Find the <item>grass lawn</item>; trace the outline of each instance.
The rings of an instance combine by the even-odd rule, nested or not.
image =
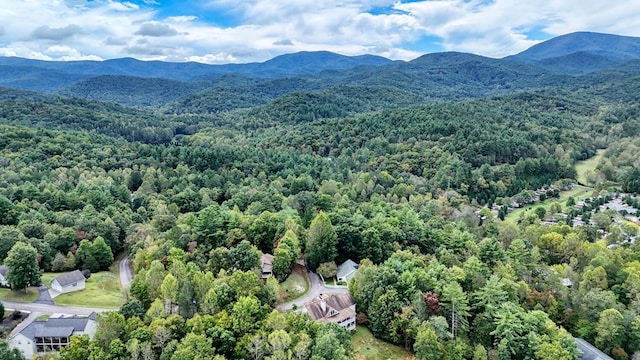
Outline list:
[[[591,197],[593,189],[585,186],[577,185],[574,188],[568,191],[561,192],[559,198],[548,199],[544,201],[519,208],[507,214],[504,220],[514,222],[518,220],[522,214],[529,212],[538,207],[543,207],[546,209],[553,204],[558,203],[562,206],[563,210],[567,211],[566,203],[569,197],[574,197],[576,202]]]
[[[8,289],[2,288],[0,290],[0,300],[16,302],[23,302],[27,303],[35,301],[39,297],[39,293],[37,288],[32,287],[27,289],[27,292],[20,291],[14,292]]]
[[[51,282],[54,278],[60,275],[64,274],[64,272],[55,273],[53,272],[47,272],[42,274],[41,279],[42,284],[46,285],[49,289],[50,288]]]
[[[387,359],[415,359],[415,356],[401,347],[397,346],[375,338],[367,328],[363,326],[357,326],[356,331],[352,334],[351,343],[353,347],[353,352],[354,359],[364,360]]]
[[[585,174],[588,171],[594,171],[596,167],[602,158],[606,149],[598,149],[596,155],[586,160],[581,161],[576,164],[577,180],[579,184],[585,185],[589,185]]]
[[[119,282],[117,274],[110,272],[104,271],[92,274],[90,278],[86,280],[86,286],[85,290],[59,295],[53,300],[57,305],[94,307],[103,308],[110,308],[117,309],[125,302],[125,298]]]
[[[280,302],[288,302],[296,299],[304,295],[308,290],[309,285],[306,276],[302,273],[298,271],[293,271],[291,274],[284,282],[280,283],[278,297]]]

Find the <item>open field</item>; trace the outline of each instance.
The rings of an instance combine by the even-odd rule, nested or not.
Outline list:
[[[27,292],[20,291],[14,292],[9,289],[4,288],[0,289],[0,300],[16,302],[23,302],[27,303],[35,301],[39,297],[39,293],[36,287],[27,288]]]
[[[576,202],[591,196],[593,192],[592,188],[579,185],[575,185],[573,189],[561,192],[559,198],[548,199],[542,202],[528,205],[517,209],[507,214],[504,221],[516,221],[524,214],[538,207],[543,207],[546,209],[553,204],[558,203],[562,206],[563,210],[567,210],[566,203],[569,197],[574,197]]]
[[[280,283],[278,298],[279,298],[279,302],[288,302],[296,299],[304,295],[308,291],[309,285],[306,275],[303,271],[298,271],[297,265],[291,274],[284,282]]]
[[[94,307],[105,308],[110,308],[117,309],[125,302],[125,298],[121,289],[118,276],[112,272],[104,271],[92,274],[90,278],[86,280],[86,286],[85,290],[59,295],[53,300],[57,305]],[[54,277],[58,275],[54,273]]]
[[[373,335],[365,326],[357,326],[356,330],[352,335],[351,343],[353,348],[353,358],[359,360],[410,359],[415,359],[415,356],[401,347],[391,344],[376,338]]]
[[[581,161],[576,164],[577,180],[579,184],[586,185],[593,185],[588,183],[586,176],[586,171],[594,171],[596,167],[602,158],[606,149],[598,149],[596,155],[586,160]]]

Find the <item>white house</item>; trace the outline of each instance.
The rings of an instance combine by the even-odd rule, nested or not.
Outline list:
[[[5,287],[9,286],[8,282],[6,279],[6,278],[8,271],[8,266],[4,265],[0,265],[0,286],[4,286]]]
[[[336,277],[339,282],[344,282],[348,284],[351,279],[355,274],[359,266],[360,265],[349,259],[337,267]]]
[[[85,289],[85,278],[81,271],[75,269],[74,271],[61,275],[55,278],[51,282],[51,287],[55,290],[61,293],[66,293]]]
[[[331,322],[335,323],[348,330],[352,331],[356,329],[356,304],[350,294],[342,294],[330,296],[321,294],[320,295],[304,305],[304,309],[301,311],[308,313],[315,321],[321,321],[326,323]]]
[[[9,338],[9,346],[20,350],[26,359],[31,359],[35,355],[40,356],[47,352],[58,351],[62,348],[69,345],[71,336],[78,336],[86,334],[92,339],[97,329],[96,317],[96,313],[93,313],[88,316],[78,316],[76,315],[65,317],[50,318],[46,320],[37,320],[28,325],[23,329]]]

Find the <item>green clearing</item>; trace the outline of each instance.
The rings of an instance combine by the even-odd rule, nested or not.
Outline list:
[[[121,289],[118,276],[112,272],[105,271],[92,274],[90,278],[86,280],[86,287],[84,290],[60,295],[53,300],[57,305],[106,308],[117,309],[125,302],[125,298]],[[58,275],[54,273],[54,277]]]
[[[20,302],[29,303],[35,301],[39,296],[38,289],[33,287],[28,288],[26,294],[24,291],[20,291],[14,292],[9,289],[1,288],[0,291],[0,300],[15,302]]]
[[[278,297],[280,302],[288,302],[296,299],[304,295],[308,290],[309,285],[306,276],[301,273],[297,271],[293,271],[291,274],[284,282],[280,283]]]
[[[47,272],[42,274],[41,279],[42,284],[43,284],[50,288],[51,282],[54,278],[60,275],[64,274],[64,272],[55,273],[51,272]]]
[[[574,197],[576,202],[591,197],[594,189],[579,185],[575,185],[573,189],[561,192],[559,198],[550,199],[537,203],[524,206],[513,211],[507,214],[504,221],[510,221],[515,222],[524,214],[538,207],[543,207],[546,209],[553,204],[558,203],[562,206],[563,210],[567,210],[566,203],[569,197]]]
[[[577,180],[579,184],[586,185],[590,185],[585,174],[589,171],[594,171],[605,153],[606,149],[598,149],[596,155],[588,159],[581,161],[576,164]]]
[[[376,338],[373,335],[365,326],[357,326],[356,330],[352,335],[351,342],[353,349],[353,353],[354,359],[362,360],[393,359],[415,359],[415,356],[401,347],[391,344]]]

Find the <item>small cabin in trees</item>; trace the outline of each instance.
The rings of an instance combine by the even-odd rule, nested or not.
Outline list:
[[[51,288],[61,293],[66,293],[85,289],[85,278],[80,270],[74,270],[74,271],[61,275],[55,278],[51,282]]]
[[[261,267],[262,273],[261,275],[262,279],[266,279],[272,276],[272,264],[274,256],[270,254],[263,254],[261,260]]]

